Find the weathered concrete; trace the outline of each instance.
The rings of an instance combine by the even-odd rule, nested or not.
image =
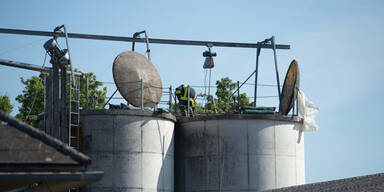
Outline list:
[[[83,133],[84,153],[89,155],[92,159],[92,163],[89,169],[103,170],[105,174],[102,180],[86,187],[86,191],[174,191],[174,117],[169,114],[152,114],[152,112],[147,112],[128,110],[88,110],[81,113],[83,129]]]
[[[254,191],[305,184],[304,154],[304,142],[303,137],[300,143],[297,143],[298,133],[294,128],[301,125],[300,119],[273,115],[219,115],[213,116],[196,117],[189,119],[185,118],[178,120],[176,131],[176,175],[175,179],[177,191]]]

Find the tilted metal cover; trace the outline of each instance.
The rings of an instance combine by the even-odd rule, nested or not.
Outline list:
[[[283,115],[287,115],[292,108],[294,104],[295,97],[300,86],[300,74],[298,64],[296,60],[292,60],[292,61],[287,72],[284,83],[281,95],[281,110],[280,110]]]
[[[160,76],[157,70],[154,66],[144,55],[132,51],[128,51],[119,54],[115,59],[113,65],[113,77],[116,85],[121,95],[131,104],[137,107],[141,106],[141,79],[143,82],[143,98],[145,107],[153,107],[158,104],[161,98],[162,94],[162,85]]]

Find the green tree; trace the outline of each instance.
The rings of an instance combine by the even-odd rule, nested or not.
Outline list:
[[[22,104],[19,108],[19,112],[16,116],[17,118],[30,124],[35,127],[38,127],[38,115],[44,111],[44,74],[40,74],[39,76],[33,76],[29,79],[25,80],[22,76],[21,81],[21,83],[25,85],[25,87],[22,92],[22,94],[21,94],[16,97],[16,101],[17,101]]]
[[[0,96],[0,110],[5,112],[5,113],[9,114],[11,113],[13,109],[13,105],[11,105],[9,97],[7,95],[4,95]]]
[[[217,88],[216,93],[216,97],[218,97],[214,99],[218,113],[225,113],[232,109],[235,109],[236,106],[238,101],[238,94],[236,93],[232,95],[232,93],[236,90],[237,86],[237,83],[233,82],[230,78],[226,77],[225,78],[221,78],[221,80],[216,81]],[[239,102],[240,100],[239,105],[242,106],[250,105],[249,99],[247,98],[246,93],[242,93],[241,92]],[[209,113],[213,113],[214,111],[214,105],[212,100],[205,105],[206,112]]]
[[[33,76],[29,79],[25,80],[24,78],[21,78],[21,82],[25,85],[25,87],[21,94],[16,97],[17,101],[23,105],[19,109],[19,114],[17,114],[17,117],[22,120],[25,121],[33,126],[38,127],[38,115],[44,112],[44,84],[45,74],[42,73],[38,76]],[[85,75],[88,77],[88,100],[90,106],[96,106],[96,108],[101,108],[104,104],[106,100],[105,98],[107,90],[107,87],[102,87],[103,83],[96,80],[96,74],[90,73]],[[81,81],[80,92],[80,107],[85,108],[86,102],[86,79],[82,77]],[[74,91],[71,91],[71,97],[73,101],[74,97]],[[78,70],[74,70],[77,72],[82,72]],[[71,85],[73,88],[73,83]],[[74,105],[74,102],[71,104]]]
[[[102,87],[103,83],[99,81],[96,80],[96,75],[93,73],[89,73],[85,74],[88,80],[88,104],[90,108],[92,108],[101,109],[104,105],[106,101],[106,97],[107,89],[106,87]],[[81,80],[80,93],[80,103],[82,108],[86,108],[86,78],[82,78]],[[82,72],[76,69],[73,71],[78,72]],[[72,91],[72,98],[74,98],[74,94]]]

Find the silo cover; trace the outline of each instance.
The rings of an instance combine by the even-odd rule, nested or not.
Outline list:
[[[288,69],[285,79],[281,95],[281,107],[280,111],[283,115],[287,115],[294,105],[295,95],[297,95],[298,90],[300,86],[300,74],[297,61],[296,60],[292,60]]]
[[[161,98],[162,94],[162,85],[160,76],[157,70],[153,64],[143,55],[136,52],[131,51],[127,51],[119,54],[115,59],[113,65],[113,77],[116,85],[121,95],[131,104],[137,107],[141,106],[141,85],[140,81],[143,80],[144,92],[143,90],[144,102],[144,107],[153,107],[158,104]]]

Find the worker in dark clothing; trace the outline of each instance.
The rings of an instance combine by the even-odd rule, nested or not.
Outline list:
[[[176,90],[175,94],[177,97],[179,101],[179,106],[181,111],[183,115],[185,115],[187,110],[188,110],[188,90],[190,90],[189,97],[189,103],[190,111],[192,114],[193,115],[196,105],[195,101],[197,97],[197,95],[194,89],[188,86],[183,84],[176,88]]]

